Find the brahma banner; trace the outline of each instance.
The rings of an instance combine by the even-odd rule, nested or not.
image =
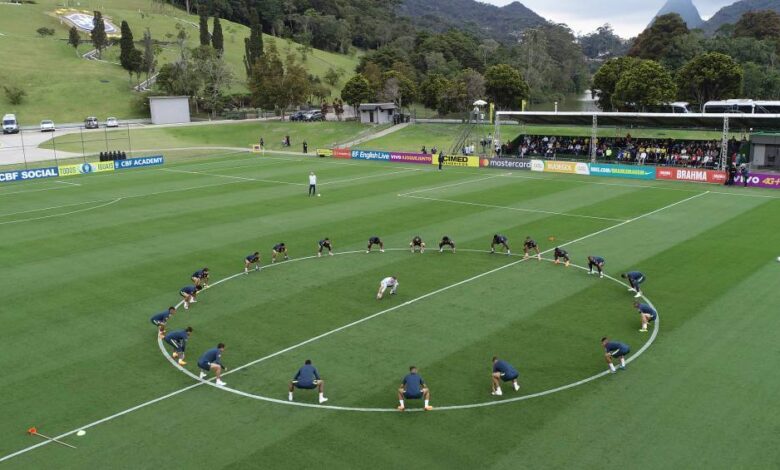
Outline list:
[[[652,180],[656,178],[656,171],[655,167],[647,166],[635,166],[615,164],[590,164],[590,175],[595,176],[615,177],[622,178],[639,179]]]
[[[344,159],[351,159],[352,157],[351,151],[350,148],[333,148],[332,150],[332,154],[333,158]]]
[[[589,166],[587,163],[548,160],[544,162],[544,171],[546,172],[572,174],[590,175]]]
[[[70,176],[82,174],[87,174],[100,172],[115,171],[115,165],[114,161],[109,161],[107,162],[99,162],[87,163],[72,165],[62,165],[58,167],[60,176]]]
[[[476,168],[480,167],[480,158],[475,156],[445,156],[444,159],[443,166],[470,167]],[[432,165],[438,165],[438,155],[436,158],[432,158]]]
[[[722,171],[687,168],[680,168],[658,167],[656,171],[656,179],[663,180],[687,181],[718,184],[722,184],[726,182],[727,178],[726,173]]]
[[[519,158],[482,158],[480,161],[480,166],[484,168],[489,168],[530,171],[532,168],[532,160]]]
[[[756,187],[774,189],[780,189],[780,175],[773,174],[754,173],[756,174],[749,174],[748,179],[748,187]],[[741,175],[738,175],[735,179],[735,184],[739,185],[743,185],[744,181]]]

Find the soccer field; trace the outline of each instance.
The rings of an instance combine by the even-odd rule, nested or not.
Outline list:
[[[777,362],[780,294],[780,199],[771,191],[716,186],[452,168],[439,172],[432,166],[232,154],[175,160],[161,167],[0,186],[0,258],[4,269],[1,341],[4,356],[0,393],[0,463],[3,468],[451,468],[705,468],[776,468],[780,466]],[[192,326],[185,367],[176,365],[148,318],[180,300],[179,292],[204,265],[210,268],[212,285],[187,312],[182,307],[167,325],[170,331]],[[660,314],[645,334],[620,274],[634,269],[647,275],[642,291]],[[430,387],[432,412],[411,399],[404,414],[396,411],[398,385],[413,364]],[[287,402],[287,384],[306,359],[311,359],[324,379],[328,402],[321,406],[314,391],[296,391],[294,403]],[[225,388],[197,379],[199,355],[224,341]],[[496,354],[520,370],[520,392],[505,385],[501,398],[490,395],[491,359]],[[628,368],[608,375],[600,340],[603,335],[631,345]],[[375,299],[380,280],[393,274],[400,281],[397,294]],[[508,236],[513,255],[488,254],[494,233]],[[587,276],[587,255],[603,255],[607,277]],[[522,242],[527,235],[538,241],[544,260],[522,258]],[[244,256],[260,250],[264,269],[243,276]],[[569,268],[549,262],[555,246],[564,246],[574,262]],[[285,241],[291,260],[270,264],[271,246]],[[78,447],[74,450],[25,433],[30,427]],[[307,197],[308,172],[317,172],[322,197]],[[335,256],[316,257],[317,240],[333,239]],[[408,244],[418,234],[428,244],[425,254],[410,254]],[[369,236],[381,236],[387,250],[364,253]],[[458,253],[438,252],[440,236],[450,235]]]

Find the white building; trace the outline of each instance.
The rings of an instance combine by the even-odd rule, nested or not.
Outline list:
[[[365,103],[359,105],[360,123],[377,124],[390,124],[394,123],[394,117],[397,111],[397,106],[393,103]]]
[[[151,118],[153,124],[166,124],[187,123],[191,122],[190,116],[189,101],[188,96],[154,96],[149,98],[150,102]]]

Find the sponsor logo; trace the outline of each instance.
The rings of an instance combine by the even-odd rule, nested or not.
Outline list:
[[[349,148],[336,148],[332,149],[332,155],[334,158],[349,159],[352,157],[351,152]]]
[[[635,179],[655,179],[656,175],[655,167],[622,165],[614,164],[590,164],[590,173],[594,176],[600,176],[624,178]]]
[[[443,166],[471,167],[480,167],[480,158],[475,156],[444,156]],[[436,157],[432,157],[432,164],[438,165],[438,156],[434,156]]]
[[[123,160],[118,160],[113,162],[115,169],[124,169],[141,167],[150,166],[162,165],[164,162],[164,156],[151,156],[149,157],[141,157]]]
[[[71,176],[81,174],[87,174],[99,172],[114,171],[115,167],[113,161],[109,162],[98,162],[59,166],[59,172],[60,176]]]
[[[370,160],[375,160],[390,161],[390,152],[376,151],[352,150],[351,153],[351,159]]]
[[[724,183],[727,178],[725,172],[721,171],[699,169],[681,168],[657,168],[656,175],[657,180],[658,179],[684,181],[701,182],[706,183]]]
[[[748,179],[748,186],[757,187],[775,189],[780,189],[780,175],[756,173],[754,174],[749,174]],[[744,184],[744,178],[739,174],[735,179],[735,184]]]
[[[57,167],[48,167],[46,168],[42,168],[1,172],[0,173],[0,182],[9,182],[47,178],[59,176],[59,171]]]
[[[544,161],[540,160],[531,160],[531,170],[537,172],[541,172],[545,171],[545,165]]]
[[[532,170],[532,161],[525,159],[513,159],[497,158],[487,159],[480,159],[480,166],[482,167],[517,170]]]
[[[579,162],[555,161],[548,161],[550,160],[544,162],[544,172],[563,173],[570,174],[589,175],[590,173],[589,167],[587,163]]]
[[[330,149],[316,149],[316,154],[321,157],[332,157],[334,152]]]
[[[391,152],[390,157],[390,161],[394,162],[403,163],[430,164],[433,162],[437,162],[437,157],[430,154],[411,153],[397,152]]]

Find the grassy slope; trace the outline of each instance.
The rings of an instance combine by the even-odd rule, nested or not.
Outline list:
[[[769,405],[779,384],[771,362],[760,359],[776,353],[776,252],[766,245],[780,215],[780,200],[710,193],[568,247],[577,262],[590,252],[606,256],[610,274],[637,267],[649,275],[645,289],[662,313],[659,341],[628,371],[554,396],[486,409],[404,416],[393,413],[372,415],[293,408],[253,401],[200,387],[90,430],[75,452],[50,445],[12,461],[8,468],[101,466],[148,467],[167,461],[186,467],[244,468],[262,460],[269,468],[288,464],[291,455],[327,468],[361,467],[396,468],[400,459],[412,467],[593,467],[605,464],[634,468],[775,467],[780,456],[773,441],[779,411]],[[193,383],[162,360],[146,317],[173,301],[191,271],[207,263],[218,278],[236,271],[245,252],[286,240],[294,257],[310,255],[314,240],[330,234],[339,250],[360,249],[368,235],[381,234],[388,246],[404,246],[413,232],[431,241],[446,231],[464,248],[484,249],[490,232],[505,232],[517,248],[522,235],[532,233],[546,250],[548,234],[567,241],[609,226],[615,222],[398,198],[394,194],[479,179],[489,173],[463,170],[399,173],[400,166],[331,161],[242,158],[180,164],[178,169],[304,184],[299,186],[150,170],[76,178],[84,186],[52,191],[11,193],[59,186],[49,182],[2,186],[3,223],[31,216],[11,213],[62,204],[127,198],[112,207],[65,217],[4,226],[7,279],[2,333],[6,363],[24,365],[8,369],[1,384],[0,455],[33,443],[22,431],[33,423],[54,435]],[[494,352],[511,357],[520,368],[527,393],[596,373],[603,368],[596,341],[605,332],[637,346],[643,341],[626,291],[570,270],[533,262],[517,266],[381,317],[229,377],[230,385],[284,399],[285,382],[305,357],[312,357],[326,378],[332,404],[393,407],[393,390],[408,364],[415,361],[432,387],[435,405],[491,400],[486,393],[487,361]],[[473,254],[412,256],[390,253],[298,262],[233,281],[205,294],[191,312],[179,314],[174,326],[194,325],[189,370],[199,352],[220,339],[230,344],[225,363],[234,366],[283,348],[324,331],[507,262],[507,258]],[[424,192],[424,196],[626,220],[715,187],[655,182],[651,186],[563,176],[528,179],[519,174]],[[373,178],[324,186],[322,199],[305,199],[305,173],[314,168],[323,182],[366,176]],[[379,304],[371,298],[377,279],[396,272],[403,281],[398,295]],[[738,254],[724,259],[724,245],[738,243]],[[156,196],[134,197],[148,192],[177,191]],[[298,400],[313,401],[312,394],[298,393]],[[63,208],[32,213],[52,216]]]
[[[39,0],[37,4],[20,6],[0,5],[0,64],[0,82],[22,86],[28,93],[23,105],[11,106],[3,95],[0,99],[1,112],[15,112],[23,124],[36,124],[42,119],[52,119],[56,122],[79,122],[87,115],[96,115],[103,119],[110,115],[122,118],[140,117],[130,104],[135,94],[130,91],[128,76],[118,65],[87,61],[77,58],[73,49],[67,45],[68,29],[55,18],[46,14],[60,7],[56,0]],[[86,0],[80,2],[79,9],[89,11],[100,8],[118,26],[123,19],[129,22],[136,41],[142,40],[144,29],[149,28],[154,39],[173,42],[165,35],[176,35],[176,24],[184,25],[190,36],[188,44],[195,47],[198,41],[197,16],[188,16],[176,8],[155,6],[151,9],[149,0]],[[233,91],[245,91],[245,70],[243,64],[244,44],[243,39],[249,35],[248,27],[224,21],[223,28],[225,37],[226,59],[233,69],[237,79]],[[353,57],[315,50],[308,58],[306,66],[312,74],[322,77],[329,67],[344,69],[345,74],[334,89],[339,89],[354,71],[357,60]],[[178,55],[176,45],[163,47],[157,66],[175,59]],[[281,53],[285,54],[290,46],[297,55],[297,44],[265,35],[264,41],[275,41]],[[40,38],[34,31],[41,26],[53,28],[57,33],[52,37]],[[105,60],[118,62],[118,46],[109,49],[105,55]],[[79,50],[83,53],[92,47],[85,43]]]

